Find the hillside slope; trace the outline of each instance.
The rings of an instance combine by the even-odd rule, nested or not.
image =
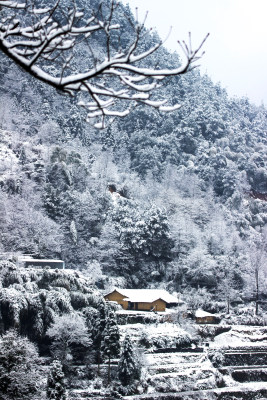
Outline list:
[[[182,108],[170,114],[163,114],[144,106],[136,107],[130,115],[116,121],[103,131],[97,131],[85,122],[83,111],[69,98],[62,96],[25,75],[1,55],[0,87],[1,97],[0,125],[1,135],[0,222],[1,226],[0,249],[3,255],[27,253],[35,257],[64,258],[67,267],[86,271],[100,288],[117,283],[131,287],[163,286],[172,291],[181,291],[197,304],[212,310],[222,307],[218,302],[244,297],[254,298],[256,289],[255,270],[259,267],[259,276],[264,277],[265,271],[259,257],[264,253],[265,226],[267,221],[267,174],[266,170],[267,138],[267,110],[263,107],[256,107],[246,99],[229,98],[225,90],[197,71],[191,72],[182,77],[170,78],[159,89],[172,103],[181,102]],[[159,53],[158,66],[171,67],[179,58],[164,48]],[[261,278],[259,290],[261,298],[267,295],[267,288]],[[117,17],[127,32],[127,21],[120,12]],[[103,44],[101,37],[95,45],[101,55]],[[76,56],[81,60],[86,49],[81,46]],[[146,66],[154,65],[155,61],[152,56],[146,60]],[[155,35],[145,38],[153,43]]]

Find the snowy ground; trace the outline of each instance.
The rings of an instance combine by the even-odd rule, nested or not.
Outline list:
[[[176,392],[188,390],[199,390],[203,389],[216,388],[219,377],[218,371],[213,367],[207,357],[205,353],[161,353],[159,354],[146,354],[144,357],[148,374],[148,381],[150,386],[148,390],[149,393],[158,392]]]
[[[173,345],[178,337],[183,337],[189,335],[180,326],[170,323],[150,324],[137,324],[119,325],[122,338],[128,333],[140,350],[140,339],[144,336],[150,339],[151,347],[141,349],[142,377],[139,386],[139,394],[124,397],[125,400],[171,400],[175,399],[182,400],[213,400],[217,399],[224,400],[242,399],[251,400],[267,399],[267,387],[266,382],[249,382],[239,383],[232,378],[232,371],[241,367],[226,366],[218,369],[213,366],[208,356],[209,349],[217,351],[220,347],[223,351],[235,353],[236,348],[251,349],[252,354],[256,347],[267,348],[267,328],[263,327],[233,326],[231,330],[215,337],[214,341],[210,341],[210,348],[204,347],[202,352],[198,352],[193,348],[189,351],[166,352],[164,348],[157,348],[157,352],[155,352],[156,347],[153,338],[159,343],[163,343],[167,337],[167,345]],[[87,398],[104,399],[115,400],[112,393],[108,395],[108,388],[103,387],[101,379],[97,377],[88,388],[88,382],[83,389],[73,391],[73,395],[70,399],[80,400]],[[106,375],[103,368],[100,376]],[[245,372],[251,367],[246,365]],[[113,367],[116,371],[116,361]]]
[[[142,357],[144,375],[143,379],[148,386],[147,393],[170,392],[177,392],[187,390],[195,390],[215,388],[220,375],[208,359],[207,354],[196,352],[192,349],[192,352],[176,352],[166,353],[164,349],[173,349],[183,347],[190,347],[192,342],[191,335],[176,324],[170,323],[162,323],[158,324],[136,324],[120,325],[120,331],[122,338],[128,333],[133,341],[140,347],[140,342],[146,345],[145,352]],[[162,353],[155,353],[153,351],[162,349]]]
[[[197,391],[188,391],[181,393],[170,393],[172,392],[164,393],[149,394],[130,396],[126,396],[122,398],[125,400],[173,400],[177,398],[179,400],[194,400],[192,399],[201,400],[214,400],[218,399],[223,400],[238,400],[236,399],[245,400],[266,400],[266,383],[262,382],[251,382],[249,383],[229,388],[221,388],[209,390]]]
[[[182,347],[190,346],[192,341],[190,334],[177,325],[172,323],[166,323],[150,324],[145,325],[143,324],[134,324],[120,325],[120,332],[122,339],[125,337],[126,333],[128,333],[132,339],[137,345],[139,347],[141,343],[148,349],[153,350],[163,348],[169,348]]]
[[[215,337],[213,342],[209,343],[211,348],[231,348],[242,347],[246,346],[251,347],[266,346],[267,351],[267,327],[260,327],[250,326],[238,325],[233,327],[229,332],[223,333]]]
[[[208,353],[209,349],[213,350],[224,349],[233,350],[238,347],[245,348],[266,347],[267,351],[267,328],[263,327],[235,326],[228,332],[219,335],[211,342],[209,348],[204,348],[202,353],[192,351],[188,352],[182,352],[164,353],[164,345],[161,353],[152,352],[155,348],[159,349],[151,339],[156,338],[158,343],[164,343],[164,338],[168,337],[168,339],[166,347],[175,347],[175,340],[179,337],[186,337],[187,333],[177,325],[170,323],[165,323],[161,324],[151,324],[147,325],[141,324],[121,325],[120,330],[123,337],[127,332],[137,345],[143,336],[150,339],[151,348],[147,349],[142,359],[144,373],[143,378],[147,385],[146,394],[139,398],[168,398],[162,393],[169,394],[187,393],[189,397],[184,397],[189,399],[191,390],[194,398],[197,390],[202,400],[201,394],[202,392],[205,399],[221,397],[221,393],[229,393],[229,400],[236,397],[232,393],[236,393],[238,398],[240,398],[240,393],[250,393],[248,399],[254,399],[254,391],[256,400],[267,387],[265,382],[250,382],[240,383],[235,381],[231,376],[231,372],[225,375],[221,374],[218,369],[213,366],[208,357]],[[133,396],[135,400],[140,396]]]

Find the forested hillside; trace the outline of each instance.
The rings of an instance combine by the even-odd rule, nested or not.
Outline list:
[[[169,78],[162,83],[159,94],[165,96],[171,104],[181,103],[182,108],[166,115],[144,105],[136,106],[128,116],[116,119],[105,130],[97,130],[85,121],[87,113],[70,97],[61,95],[51,88],[29,77],[1,54],[0,75],[1,106],[0,111],[0,224],[1,228],[0,251],[4,256],[11,257],[29,253],[36,258],[62,258],[68,268],[81,270],[101,289],[117,284],[130,287],[162,287],[188,295],[190,301],[214,311],[220,309],[226,300],[254,299],[258,281],[261,298],[267,295],[267,288],[263,281],[267,214],[267,111],[263,106],[257,107],[244,98],[230,98],[222,87],[194,70],[182,76]],[[161,48],[158,53],[157,67],[170,68],[179,62],[178,55]],[[128,19],[132,19],[129,8],[120,8],[115,15],[125,32],[124,41],[129,39]],[[82,42],[76,53],[77,64],[84,63],[88,48]],[[102,58],[104,44],[100,34],[94,45]],[[146,35],[143,46],[153,44],[157,37],[155,33]],[[142,62],[147,67],[155,65],[154,54]],[[88,0],[88,7],[95,4]]]

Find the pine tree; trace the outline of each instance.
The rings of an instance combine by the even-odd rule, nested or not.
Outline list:
[[[90,307],[84,310],[84,314],[86,319],[88,330],[93,341],[93,347],[96,352],[96,358],[98,366],[98,375],[100,375],[101,352],[102,346],[103,337],[105,330],[107,314],[107,308],[105,302],[101,301],[98,305],[98,310],[94,309]]]
[[[108,315],[105,328],[103,333],[102,350],[104,357],[108,358],[108,383],[110,383],[110,363],[111,359],[119,356],[120,352],[120,341],[119,343],[120,338],[119,331],[116,319],[115,313],[111,310]]]
[[[99,316],[95,322],[95,327],[96,331],[94,336],[93,334],[92,337],[94,337],[94,343],[97,350],[97,355],[98,371],[98,375],[100,375],[101,352],[103,337],[105,330],[107,315],[107,310],[104,302],[99,307]]]
[[[54,360],[48,375],[47,384],[47,398],[53,400],[65,400],[66,398],[64,379],[64,374],[62,370],[62,365],[60,361],[58,360]]]
[[[167,216],[164,211],[160,210],[157,206],[153,205],[150,209],[146,211],[145,219],[146,223],[143,233],[146,242],[144,246],[144,252],[152,257],[170,259],[171,255],[171,249],[173,246],[173,241],[171,238],[169,231],[169,224]]]
[[[131,384],[134,380],[139,378],[140,376],[140,368],[137,357],[136,356],[134,352],[133,346],[130,338],[127,334],[124,340],[122,351],[120,359],[118,366],[118,377],[122,384],[126,386]]]

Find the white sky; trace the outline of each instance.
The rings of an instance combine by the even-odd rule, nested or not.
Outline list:
[[[172,26],[172,33],[165,45],[171,50],[179,50],[177,40],[187,39],[189,30],[192,34],[192,44],[197,46],[209,31],[210,35],[204,47],[205,55],[200,61],[202,72],[206,72],[215,83],[220,82],[227,90],[230,95],[247,96],[255,103],[259,105],[263,102],[267,106],[267,0],[121,0],[125,4],[129,3],[135,15],[135,8],[138,7],[139,21],[143,20],[147,10],[148,12],[146,27],[156,27],[160,36],[163,40],[168,34],[170,26]]]

